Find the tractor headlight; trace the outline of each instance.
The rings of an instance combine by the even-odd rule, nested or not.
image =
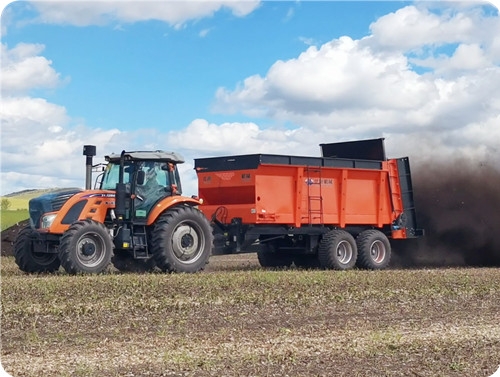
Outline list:
[[[52,224],[57,215],[57,213],[50,213],[42,216],[41,221],[41,228],[44,229],[49,228]]]

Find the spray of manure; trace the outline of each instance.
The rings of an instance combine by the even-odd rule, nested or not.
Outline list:
[[[394,243],[394,265],[402,267],[418,267],[427,266],[431,267],[452,266],[500,266],[500,168],[485,164],[476,164],[465,161],[456,161],[449,163],[420,165],[414,168],[412,173],[414,196],[418,225],[425,230],[425,236],[414,240],[399,241]]]

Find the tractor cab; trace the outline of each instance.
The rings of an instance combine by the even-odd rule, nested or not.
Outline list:
[[[120,183],[125,191],[125,219],[132,220],[146,219],[152,207],[159,201],[168,196],[181,195],[182,191],[177,165],[184,162],[183,158],[177,153],[160,151],[152,152],[126,152],[120,155],[114,154],[105,157],[108,163],[103,175],[100,186],[100,190],[115,190]]]

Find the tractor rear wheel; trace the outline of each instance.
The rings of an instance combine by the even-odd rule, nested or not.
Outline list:
[[[355,241],[351,234],[343,230],[334,229],[325,234],[319,243],[318,252],[318,258],[321,266],[326,269],[345,270],[351,269],[355,265],[357,257],[357,246]]]
[[[203,270],[209,259],[213,245],[213,237],[211,225],[201,211],[191,206],[180,206],[169,209],[161,215],[157,221],[152,234],[152,243],[151,248],[153,256],[157,266],[164,272],[179,272],[192,273]]]
[[[53,272],[57,271],[60,266],[60,262],[57,253],[38,253],[33,251],[33,243],[38,237],[38,233],[29,226],[27,226],[20,231],[14,243],[14,248],[15,262],[22,271],[30,273]]]
[[[91,220],[84,220],[73,223],[64,233],[61,238],[60,244],[59,257],[61,264],[67,272],[71,274],[84,273],[100,273],[109,265],[113,252],[113,245],[111,237],[106,227],[101,223]]]
[[[356,239],[358,250],[357,266],[364,269],[368,269],[377,270],[386,268],[389,264],[391,256],[391,246],[387,237],[381,232],[374,229],[361,232]]]

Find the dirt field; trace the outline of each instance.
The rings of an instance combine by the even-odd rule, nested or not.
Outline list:
[[[113,272],[95,276],[43,275],[26,275],[18,271],[12,257],[1,257],[2,350],[1,359],[3,367],[14,376],[380,376],[491,376],[500,363],[499,289],[500,269],[422,269],[334,272],[291,269],[283,271],[263,271],[252,254],[238,256],[213,257],[206,272],[192,275],[124,274]]]

